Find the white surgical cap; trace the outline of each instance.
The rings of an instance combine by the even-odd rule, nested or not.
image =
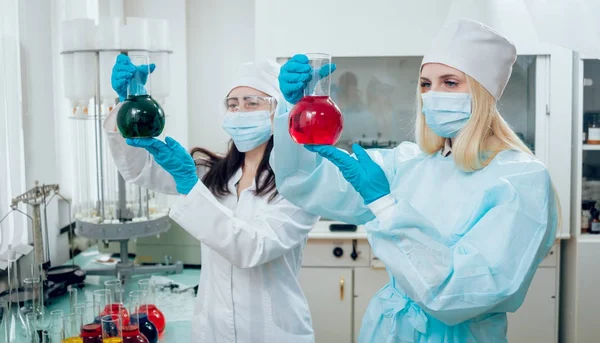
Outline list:
[[[264,60],[262,61],[245,63],[241,65],[237,78],[230,87],[228,93],[235,88],[244,86],[256,89],[269,95],[277,100],[281,105],[283,102],[283,97],[281,92],[280,92],[278,79],[280,68],[279,64],[272,60]]]
[[[508,39],[481,23],[468,19],[460,19],[459,21],[445,26],[434,40],[432,48],[424,57],[421,66],[428,63],[440,63],[458,69],[476,80],[498,100],[501,96],[507,84],[511,74],[513,65],[516,60],[516,48]]]

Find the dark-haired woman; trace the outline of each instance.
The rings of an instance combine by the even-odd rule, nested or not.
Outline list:
[[[222,157],[201,148],[192,149],[191,154],[172,138],[167,137],[165,142],[155,139],[124,139],[116,130],[116,114],[118,107],[108,116],[104,124],[111,152],[117,167],[127,181],[162,193],[182,195],[171,208],[170,217],[201,242],[202,270],[192,325],[192,342],[315,342],[308,306],[297,278],[308,233],[319,218],[300,209],[281,197],[276,191],[274,174],[269,165],[269,157],[273,146],[272,129],[272,116],[277,111],[285,111],[285,102],[279,90],[278,81],[279,65],[271,61],[243,64],[239,78],[230,89],[225,100],[226,113],[223,117],[223,127],[233,140],[226,155]],[[122,96],[135,68],[127,58],[120,57],[113,69],[113,88]]]

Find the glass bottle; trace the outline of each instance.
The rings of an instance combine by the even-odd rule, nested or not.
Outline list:
[[[127,99],[121,105],[117,114],[117,126],[121,134],[126,138],[147,138],[159,136],[163,131],[165,124],[165,115],[163,110],[159,103],[152,98],[150,91],[150,75],[149,58],[145,55],[130,55],[131,61],[136,67],[133,77],[129,83]]]
[[[123,341],[126,343],[150,343],[146,336],[141,333],[140,330],[139,316],[135,315],[131,315],[129,319],[129,323],[123,326],[122,332],[123,336]],[[130,314],[134,314],[140,305],[140,297],[130,297],[128,306]]]
[[[588,126],[587,143],[588,144],[600,144],[600,121],[598,115],[596,114],[590,122]]]
[[[157,291],[155,282],[151,279],[143,279],[138,281],[139,289],[146,293],[146,299],[147,300],[143,301],[144,306],[140,308],[138,312],[143,313],[147,313],[149,320],[154,324],[158,331],[161,336],[166,327],[166,319],[164,315],[158,308],[156,305],[156,295]]]
[[[122,280],[118,279],[111,280],[105,281],[105,288],[109,293],[110,299],[110,303],[106,305],[104,309],[102,314],[118,313],[116,312],[121,310],[121,319],[124,325],[127,325],[129,321],[129,314],[126,307],[123,304],[123,289]]]
[[[102,339],[103,343],[123,343],[122,328],[123,327],[121,315],[119,313],[122,311],[117,311],[116,313],[103,315],[101,317]]]
[[[147,338],[149,343],[157,343],[159,335],[158,331],[155,325],[149,320],[147,310],[145,310],[147,306],[145,302],[147,299],[147,295],[145,291],[138,291],[140,290],[130,292],[130,302],[136,306],[133,308],[130,307],[130,316],[132,321],[135,319],[138,323],[140,332]]]
[[[312,70],[312,78],[304,90],[304,95],[300,101],[291,109],[288,122],[290,135],[295,142],[299,144],[315,144],[334,145],[339,139],[341,135],[343,127],[343,117],[341,111],[333,101],[330,96],[331,81],[329,76],[331,72],[331,55],[325,54],[307,54]]]
[[[82,307],[80,335],[84,343],[102,343],[102,333],[100,321],[98,317],[101,311],[99,303],[93,302],[85,302]]]

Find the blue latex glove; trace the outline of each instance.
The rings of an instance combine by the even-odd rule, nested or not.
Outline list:
[[[145,148],[149,153],[153,155],[155,161],[174,178],[177,187],[177,191],[182,194],[188,194],[198,181],[198,178],[195,163],[191,156],[177,141],[170,137],[166,137],[165,143],[155,138],[143,138],[125,139],[128,145],[136,147]]]
[[[299,54],[294,56],[281,67],[279,77],[279,81],[280,89],[286,100],[291,104],[295,104],[302,98],[304,89],[312,79],[313,72],[313,68],[310,66],[308,56],[301,54]],[[331,69],[328,65],[322,66],[318,72],[319,77],[322,78],[326,77],[335,71],[336,67],[336,64],[331,64]]]
[[[305,148],[310,151],[315,152],[327,159],[337,166],[340,170],[343,176],[363,198],[367,205],[384,196],[390,194],[390,186],[386,176],[382,168],[372,160],[365,150],[359,144],[353,144],[352,148],[356,158],[333,146],[329,145],[305,145]]]
[[[136,72],[139,72],[140,82],[145,85],[148,75],[147,71],[150,69],[150,74],[156,69],[156,65],[151,63],[148,69],[148,65],[135,66],[127,55],[119,54],[113,67],[111,77],[111,84],[113,89],[118,94],[120,102],[121,101],[125,100],[127,96],[127,90],[129,83],[133,78]]]

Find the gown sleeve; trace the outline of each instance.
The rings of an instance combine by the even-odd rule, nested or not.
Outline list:
[[[343,177],[337,166],[315,153],[309,151],[292,140],[288,132],[288,112],[274,117],[274,146],[270,161],[271,166],[275,174],[277,189],[290,202],[310,212],[332,220],[337,220],[352,224],[363,224],[375,218],[371,210],[364,204],[364,200],[360,195]],[[403,158],[408,158],[416,155],[419,151],[414,144],[404,144],[395,149],[371,149],[367,150],[372,159],[383,168],[389,180],[393,178],[395,161],[399,153],[404,154]]]

